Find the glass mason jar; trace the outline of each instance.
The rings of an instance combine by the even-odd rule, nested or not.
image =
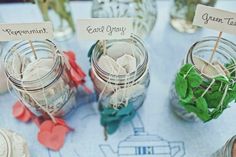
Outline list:
[[[63,41],[68,39],[72,36],[75,31],[75,27],[69,4],[69,0],[36,0],[36,2],[41,12],[42,16],[45,21],[51,21],[53,25],[54,29],[54,35],[55,39],[59,41]]]
[[[236,56],[236,45],[228,40],[222,38],[212,60],[212,63],[202,61],[208,61],[212,53],[213,48],[215,45],[218,37],[207,37],[202,40],[197,42],[193,44],[182,63],[182,65],[190,64],[193,68],[189,69],[185,75],[188,79],[189,74],[192,69],[196,69],[195,73],[191,75],[192,79],[192,83],[198,84],[196,80],[196,74],[200,74],[203,81],[197,86],[194,88],[190,88],[190,78],[187,84],[188,84],[187,93],[192,93],[187,96],[183,99],[176,91],[176,81],[177,75],[181,73],[181,69],[177,74],[174,82],[172,85],[170,95],[170,103],[172,107],[174,112],[180,117],[185,120],[190,121],[199,121],[200,119],[205,122],[206,122],[212,119],[216,119],[224,110],[224,109],[228,108],[229,103],[236,99],[234,88],[236,85],[235,80]],[[204,69],[203,63],[207,65],[206,63],[213,65],[220,68],[225,67],[223,72],[227,73],[227,77],[229,81],[227,83],[218,81],[224,80],[225,77],[219,77],[219,72],[223,71],[216,71],[209,66],[208,75],[205,74],[199,71],[199,69]],[[205,103],[198,103],[201,105],[198,105],[196,100],[199,98],[204,98]],[[197,107],[202,105],[206,104],[206,107],[199,111]],[[199,112],[203,112],[208,115],[202,115]],[[213,74],[218,77],[209,77],[210,75],[213,76]],[[202,68],[196,68],[200,66]],[[185,86],[182,83],[181,86]],[[199,113],[199,115],[195,114]]]
[[[236,136],[233,137],[229,140],[228,140],[224,146],[216,152],[210,156],[213,157],[235,157],[236,153]]]
[[[157,10],[156,1],[154,0],[93,0],[92,13],[92,17],[96,18],[100,18],[125,17],[130,17],[134,18],[133,25],[134,31],[133,33],[141,37],[145,37],[148,36],[154,27],[156,22],[157,16]]]
[[[60,117],[66,115],[72,108],[76,107],[76,93],[77,89],[73,81],[71,81],[71,77],[68,66],[67,61],[64,55],[57,48],[55,44],[48,40],[43,41],[32,41],[32,45],[27,41],[22,41],[15,44],[11,47],[5,56],[4,60],[5,68],[5,72],[7,76],[12,87],[20,99],[31,111],[37,115],[53,116]]]
[[[105,66],[99,66],[99,59],[104,55],[103,46],[98,42],[95,46],[92,52],[91,61],[91,66],[90,75],[96,92],[98,97],[99,108],[101,116],[101,123],[105,128],[107,133],[110,134],[114,133],[118,128],[121,122],[129,121],[133,118],[135,114],[137,109],[140,108],[144,101],[146,96],[146,92],[149,85],[150,79],[148,65],[148,55],[147,51],[142,42],[137,36],[133,36],[129,39],[117,40],[110,40],[106,41],[106,50],[107,55],[111,56],[114,60],[118,60],[119,57],[126,55],[130,55],[136,58],[136,70],[130,73],[124,74],[112,74],[104,70]]]
[[[25,139],[20,135],[15,132],[8,130],[4,129],[0,129],[0,153],[1,157],[30,157],[30,154],[28,146]]]
[[[3,49],[4,44],[1,42],[0,43],[0,95],[3,94],[8,91],[8,87],[7,80],[5,73],[4,66],[3,61],[4,63],[2,55]]]
[[[178,31],[181,32],[194,33],[199,28],[196,26],[192,25],[193,19],[194,17],[197,4],[201,4],[209,6],[213,6],[215,5],[217,0],[174,0],[174,3],[171,9],[170,16],[170,22],[173,27],[174,28]]]

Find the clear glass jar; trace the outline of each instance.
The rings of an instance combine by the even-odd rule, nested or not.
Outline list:
[[[5,73],[4,66],[3,61],[4,63],[3,59],[2,54],[4,44],[1,42],[0,43],[0,95],[3,94],[8,91],[7,79]]]
[[[91,68],[90,75],[96,92],[98,96],[99,109],[101,114],[101,124],[106,128],[108,133],[111,134],[115,132],[121,122],[131,120],[135,114],[136,110],[141,107],[144,101],[146,96],[146,92],[149,85],[150,79],[148,67],[148,55],[147,51],[142,42],[137,36],[132,36],[132,38],[123,40],[110,40],[106,41],[106,54],[111,56],[114,60],[118,60],[119,57],[126,55],[130,55],[136,58],[136,70],[131,73],[125,74],[112,74],[104,71],[104,66],[99,66],[99,59],[104,55],[103,46],[98,42],[92,52],[91,61]],[[107,111],[112,111],[111,115],[106,114]],[[125,114],[121,114],[122,111]],[[128,111],[123,111],[127,109]]]
[[[0,153],[1,157],[30,157],[30,154],[28,146],[25,139],[20,135],[15,132],[8,130],[4,129],[0,129]]]
[[[235,157],[236,153],[236,136],[233,137],[229,140],[228,140],[224,146],[216,152],[210,156],[213,157]]]
[[[209,6],[213,6],[216,4],[217,0],[174,0],[174,3],[171,9],[170,16],[170,22],[173,27],[174,28],[178,31],[181,32],[192,33],[197,32],[195,31],[199,28],[197,26],[193,26],[192,24],[195,13],[196,8],[197,4],[201,4]]]
[[[42,16],[45,21],[51,21],[53,25],[54,29],[54,35],[55,39],[59,41],[63,41],[69,39],[73,35],[75,31],[75,27],[69,4],[69,0],[36,0],[36,2],[41,12]]]
[[[37,115],[44,115],[60,117],[66,115],[72,108],[76,107],[76,91],[77,91],[75,83],[71,81],[71,77],[68,65],[67,60],[63,54],[57,48],[55,44],[48,40],[43,41],[33,41],[32,45],[27,41],[22,41],[15,44],[9,49],[6,54],[4,59],[5,65],[5,71],[11,85],[14,90],[20,99],[31,111]]]
[[[134,31],[133,33],[141,37],[145,37],[148,36],[154,27],[156,22],[157,16],[157,8],[156,1],[154,0],[93,0],[92,13],[92,17],[97,18],[127,17],[131,17],[134,18],[133,25]]]
[[[206,61],[208,61],[212,53],[213,47],[214,47],[217,40],[217,37],[206,37],[204,39],[193,44],[182,63],[181,66],[186,64],[190,64],[196,67],[197,60],[193,57],[197,57],[202,59]],[[227,65],[236,64],[236,45],[233,43],[227,40],[222,38],[219,43],[219,46],[212,60],[214,63],[219,62],[221,66],[222,65],[226,66]],[[174,81],[171,88],[170,97],[170,103],[174,112],[180,117],[185,120],[193,122],[194,121],[199,121],[200,119],[195,113],[187,111],[186,109],[180,101],[180,96],[177,94],[175,85],[175,81]],[[210,86],[206,86],[206,82],[210,83],[211,82],[212,82],[214,78],[209,78],[204,75],[198,70],[197,69],[197,73],[202,75],[203,81],[200,86],[194,89],[193,92],[194,94],[197,89],[202,89],[202,92],[197,95],[202,95],[205,90],[207,90],[203,97],[204,98],[205,98],[207,103],[208,103],[209,112],[213,112],[215,108],[219,107],[218,104],[210,104],[210,102],[208,102],[209,98],[208,96],[212,94],[210,93],[213,89],[214,84],[212,84],[212,88],[206,89]],[[218,96],[221,99],[217,102],[219,103],[223,97],[223,94]],[[235,79],[234,77],[232,81],[232,85],[235,85]],[[227,105],[223,108],[221,114],[223,110],[227,108],[229,104],[225,104]],[[231,66],[230,72],[234,70]],[[232,97],[232,99],[236,100],[236,97]],[[219,115],[214,118],[217,118],[220,114]],[[226,93],[227,95],[228,97],[228,93]],[[223,84],[222,87],[223,89]]]

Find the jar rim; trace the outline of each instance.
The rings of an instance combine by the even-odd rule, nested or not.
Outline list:
[[[188,63],[189,59],[188,61],[188,57],[190,57],[190,60],[193,65],[194,65],[193,58],[194,54],[193,53],[195,47],[200,44],[206,42],[212,41],[216,41],[218,37],[214,36],[206,36],[208,37],[204,37],[203,39],[196,42],[191,46],[185,58],[185,63]],[[235,44],[232,42],[224,38],[221,38],[219,43],[222,43],[230,47],[236,52],[236,44]],[[234,58],[236,61],[236,56]],[[232,56],[231,53],[230,55]]]
[[[195,65],[194,60],[193,60],[195,48],[201,44],[214,41],[215,42],[217,41],[218,37],[216,36],[207,36],[209,37],[205,37],[198,41],[193,44],[190,48],[188,52],[185,57],[184,62],[184,64],[191,63],[189,64]],[[232,42],[224,38],[221,38],[219,44],[218,48],[217,49],[218,51],[218,49],[221,44],[222,47],[222,44],[227,47],[231,49],[232,49],[233,52],[229,52],[225,50],[224,52],[218,53],[219,54],[223,56],[223,53],[224,53],[228,55],[228,57],[229,57],[235,61],[235,65],[236,63],[236,55],[234,54],[236,51],[236,44],[235,44]],[[203,75],[201,75],[206,79],[212,79],[207,77]],[[214,46],[215,45],[212,45],[212,49],[210,50],[213,50]],[[201,72],[197,69],[197,70],[199,73]],[[217,50],[216,52],[217,54]]]
[[[111,74],[103,70],[97,63],[96,56],[96,52],[100,52],[98,51],[97,51],[101,45],[99,45],[99,41],[96,45],[92,52],[92,54],[91,61],[94,67],[95,71],[99,73],[98,76],[103,80],[108,82],[108,81],[109,80],[105,80],[100,76],[108,76],[112,79],[110,80],[117,80],[117,78],[120,78],[122,80],[127,80],[131,78],[133,78],[132,82],[138,80],[138,78],[142,76],[143,72],[144,74],[147,68],[148,68],[148,64],[149,58],[147,50],[141,38],[134,34],[132,34],[130,38],[124,40],[129,40],[133,42],[134,43],[138,43],[138,45],[142,48],[144,55],[145,59],[144,57],[142,64],[140,64],[137,68],[137,70],[128,74],[128,76],[127,78],[127,74],[123,75],[117,75]],[[108,40],[112,43],[113,42],[119,41],[119,39],[117,40]],[[140,75],[137,76],[139,77],[135,77],[135,76],[140,73],[142,74]],[[108,83],[112,83],[117,84],[112,81],[111,81]],[[108,41],[107,39],[106,41]]]
[[[18,47],[18,48],[24,45],[28,44],[28,42],[24,40],[22,40],[12,45],[8,50],[5,56],[4,55],[4,60],[5,72],[7,76],[9,79],[10,80],[18,85],[21,85],[22,81],[22,80],[21,80],[17,78],[12,76],[7,69],[7,61],[12,54],[11,52],[15,49],[14,48]],[[58,65],[61,61],[61,59],[60,55],[55,55],[56,57],[52,67],[51,66],[51,70],[41,77],[37,79],[28,81],[23,81],[24,83],[25,84],[32,84],[37,83],[37,82],[50,76],[51,73],[56,69],[57,69]],[[47,44],[52,47],[55,48],[55,54],[59,54],[60,53],[56,45],[50,40],[46,39],[47,40],[35,40],[31,41],[34,43],[35,42],[43,44]],[[51,81],[54,82],[54,81],[55,80]],[[56,76],[55,79],[57,78]]]

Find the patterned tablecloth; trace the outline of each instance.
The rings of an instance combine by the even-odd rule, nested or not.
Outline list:
[[[150,53],[150,65],[151,83],[148,92],[147,98],[143,106],[138,112],[138,116],[131,122],[122,126],[117,133],[109,137],[108,141],[104,141],[103,129],[100,125],[96,103],[83,103],[94,100],[92,96],[81,98],[80,107],[67,118],[69,125],[75,128],[74,132],[69,134],[63,149],[59,152],[49,151],[39,144],[37,140],[37,134],[38,128],[33,124],[23,124],[14,119],[11,113],[12,106],[16,100],[14,96],[7,94],[0,96],[0,128],[5,128],[13,130],[19,133],[27,139],[31,153],[33,157],[122,157],[121,152],[128,152],[135,149],[137,154],[133,156],[148,157],[207,157],[225,143],[227,139],[236,134],[236,105],[232,104],[230,109],[226,110],[221,117],[206,124],[200,123],[189,123],[181,120],[172,113],[169,103],[169,93],[170,87],[180,63],[191,44],[205,36],[217,35],[217,32],[204,29],[192,35],[178,33],[169,26],[169,15],[170,1],[158,1],[158,20],[154,29],[150,37],[146,41],[148,49]],[[32,4],[2,4],[0,7],[0,12],[5,22],[36,22],[42,20],[39,12]],[[68,49],[76,51],[78,61],[84,70],[88,71],[90,66],[87,57],[87,52],[92,42],[76,40],[76,36],[67,42],[57,43],[64,49]],[[72,2],[72,10],[75,19],[90,17],[91,2]],[[233,0],[223,0],[218,3],[218,7],[235,11],[236,2]],[[224,34],[224,37],[232,41],[236,42],[236,37],[232,35]],[[92,88],[91,80],[87,77],[87,85]],[[161,154],[151,155],[154,152],[158,152]]]

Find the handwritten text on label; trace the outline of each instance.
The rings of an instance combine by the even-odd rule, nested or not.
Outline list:
[[[95,19],[80,19],[78,22],[78,30],[79,38],[86,39],[100,40],[107,39],[123,39],[128,38],[131,36],[132,30],[132,22],[133,20],[129,18],[111,18],[105,19],[101,18],[97,19],[99,18]]]
[[[100,32],[102,33],[107,32],[109,36],[112,36],[114,32],[116,33],[120,33],[120,35],[125,35],[126,27],[113,27],[109,25],[108,26],[107,25],[105,29],[105,26],[98,27],[88,26],[87,29],[88,33],[93,34]]]
[[[37,40],[52,39],[53,37],[53,28],[51,23],[49,22],[43,22],[41,23],[28,23],[10,24],[0,24],[0,41],[4,41],[19,40]]]
[[[236,13],[226,11],[222,10],[207,6],[202,5],[198,5],[196,10],[194,19],[193,24],[199,26],[217,30],[223,32],[231,33],[236,35]]]

